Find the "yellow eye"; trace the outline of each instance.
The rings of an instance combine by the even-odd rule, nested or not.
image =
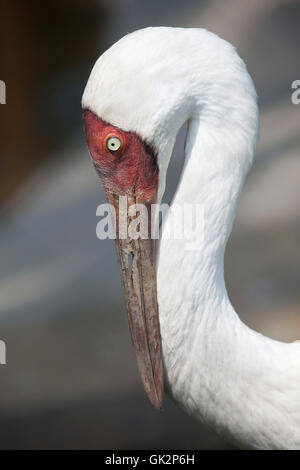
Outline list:
[[[111,152],[114,152],[120,149],[121,145],[121,141],[118,137],[114,136],[112,136],[107,139],[106,144],[107,149]]]

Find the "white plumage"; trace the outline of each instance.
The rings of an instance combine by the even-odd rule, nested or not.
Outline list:
[[[184,250],[185,240],[160,240],[157,273],[159,313],[166,381],[170,394],[186,411],[243,446],[255,448],[300,448],[300,348],[299,342],[289,344],[278,342],[253,331],[241,322],[229,300],[224,282],[223,265],[226,243],[231,231],[237,201],[244,178],[251,166],[258,133],[258,112],[255,88],[244,64],[230,44],[205,29],[160,28],[144,29],[125,36],[100,57],[92,72],[83,97],[83,105],[104,120],[126,131],[133,131],[157,150],[159,171],[159,202],[164,194],[166,173],[177,132],[184,122],[188,121],[188,126],[183,173],[173,200],[177,204],[192,203],[202,204],[204,208],[204,244],[197,252]],[[163,229],[168,230],[169,218]]]

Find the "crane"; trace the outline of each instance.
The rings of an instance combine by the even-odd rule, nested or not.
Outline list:
[[[185,148],[185,162],[172,205],[200,204],[204,212],[204,224],[195,228],[204,239],[195,250],[187,250],[184,238],[161,238],[155,252],[155,240],[150,236],[137,239],[122,235],[117,227],[116,244],[132,338],[141,377],[150,400],[157,409],[161,407],[164,386],[175,401],[189,414],[197,418],[242,447],[266,449],[300,449],[300,342],[285,343],[268,338],[249,328],[241,321],[229,299],[224,280],[224,252],[232,227],[237,202],[246,175],[251,167],[257,141],[259,121],[256,90],[245,65],[232,45],[205,29],[191,28],[149,27],[126,35],[99,57],[91,73],[83,95],[82,103],[87,141],[94,164],[102,180],[108,200],[115,212],[117,223],[123,216],[120,211],[120,197],[125,197],[130,207],[136,204],[145,206],[151,226],[150,207],[161,202],[165,187],[167,170],[178,131],[186,121],[188,126]],[[161,234],[171,229],[172,218],[166,217]],[[133,219],[127,213],[127,225]]]

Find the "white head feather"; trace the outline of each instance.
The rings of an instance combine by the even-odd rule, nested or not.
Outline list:
[[[107,50],[97,61],[92,71],[82,98],[83,109],[89,109],[104,120],[126,131],[133,131],[157,150],[160,175],[159,201],[164,190],[166,172],[177,133],[184,122],[199,116],[203,127],[207,124],[218,126],[225,139],[227,134],[229,146],[234,135],[245,140],[237,143],[241,160],[243,158],[242,143],[245,150],[243,163],[246,171],[251,164],[254,147],[256,143],[258,122],[257,116],[256,93],[243,61],[239,57],[232,45],[205,29],[188,29],[164,27],[141,29],[124,37]]]

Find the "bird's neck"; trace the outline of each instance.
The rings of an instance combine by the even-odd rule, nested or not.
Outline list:
[[[196,118],[190,121],[186,147],[186,159],[182,177],[173,200],[173,204],[201,204],[204,212],[204,224],[198,224],[198,238],[203,240],[195,250],[187,250],[185,239],[162,239],[160,243],[158,266],[158,297],[163,348],[167,384],[173,397],[189,412],[241,442],[254,447],[283,447],[285,438],[287,446],[299,445],[300,436],[293,437],[294,427],[286,425],[284,439],[280,434],[280,428],[288,413],[293,413],[293,392],[282,393],[285,386],[292,386],[291,382],[297,378],[298,392],[300,375],[293,368],[293,362],[296,356],[300,362],[298,347],[274,341],[255,332],[242,323],[228,299],[223,272],[225,247],[231,231],[236,204],[246,171],[239,159],[240,155],[234,151],[234,143],[229,141],[224,145],[218,131],[214,133]],[[164,230],[169,230],[170,218],[165,221]],[[300,421],[299,411],[297,417],[289,418]]]

